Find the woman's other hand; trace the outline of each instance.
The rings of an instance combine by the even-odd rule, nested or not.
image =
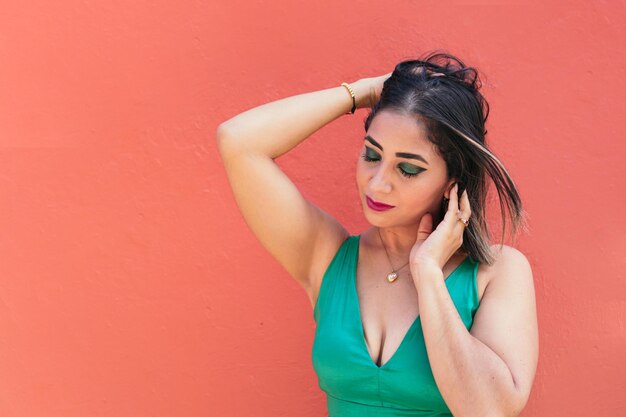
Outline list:
[[[463,245],[463,234],[466,227],[458,218],[469,220],[471,216],[471,210],[467,190],[463,192],[459,199],[458,195],[458,183],[451,189],[449,204],[444,218],[433,232],[432,227],[432,216],[429,212],[423,215],[418,228],[418,236],[410,255],[410,266],[412,276],[417,285],[419,281],[420,271],[425,271],[432,267],[441,271],[453,254]]]
[[[385,80],[390,77],[392,73],[390,72],[382,76],[366,78],[361,79],[351,84],[351,86],[355,94],[356,103],[356,107],[359,108],[371,107],[379,100]]]

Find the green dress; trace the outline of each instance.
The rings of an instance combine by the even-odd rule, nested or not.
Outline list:
[[[329,417],[367,417],[452,416],[435,382],[429,362],[419,315],[412,324],[394,355],[382,366],[378,366],[370,356],[365,341],[356,286],[356,271],[360,235],[351,235],[342,244],[325,272],[313,313],[316,324],[315,336],[312,349],[312,363],[319,380],[319,386],[326,394]],[[469,256],[445,280],[446,286],[457,310],[466,328],[470,329],[479,304],[476,276],[479,263],[471,260]]]

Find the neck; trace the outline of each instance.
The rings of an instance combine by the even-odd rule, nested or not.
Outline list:
[[[415,243],[417,238],[417,225],[409,227],[385,227],[375,228],[376,235],[380,234],[378,240],[381,247],[386,248],[386,250],[390,256],[399,257],[407,257]]]

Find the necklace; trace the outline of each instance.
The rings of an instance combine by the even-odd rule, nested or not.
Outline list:
[[[392,264],[385,245],[381,235],[380,234],[380,230],[378,227],[378,233],[381,241],[385,250],[386,255],[392,268],[392,272],[388,274],[387,273],[387,278],[388,282],[392,283],[395,282],[398,277],[398,273],[397,272],[409,264],[410,260],[404,265],[396,270],[395,268],[394,270],[393,264]]]

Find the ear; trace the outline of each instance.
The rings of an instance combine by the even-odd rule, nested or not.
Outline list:
[[[448,182],[445,188],[444,197],[447,199],[451,198],[450,197],[450,193],[454,185],[457,180],[456,178],[451,178]]]

